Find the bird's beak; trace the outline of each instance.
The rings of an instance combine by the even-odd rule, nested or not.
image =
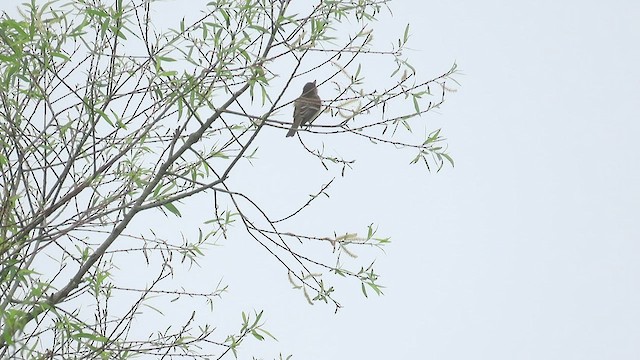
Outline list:
[[[313,83],[315,87],[316,84],[316,80],[315,79]]]

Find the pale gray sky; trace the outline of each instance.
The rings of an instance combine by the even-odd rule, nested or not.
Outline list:
[[[330,197],[305,213],[294,227],[301,232],[359,231],[371,222],[380,225],[380,234],[393,237],[385,253],[364,253],[376,257],[386,296],[364,299],[357,289],[342,288],[342,310],[335,315],[329,306],[310,306],[291,287],[282,268],[258,246],[245,238],[232,239],[211,250],[203,269],[185,273],[185,285],[204,281],[229,283],[231,291],[217,303],[214,317],[222,329],[238,328],[240,310],[265,309],[268,328],[280,341],[245,343],[240,359],[256,355],[269,360],[281,352],[305,360],[338,359],[550,359],[640,359],[640,160],[640,124],[640,3],[633,1],[549,1],[527,2],[499,1],[396,1],[391,2],[393,17],[385,16],[376,29],[401,34],[407,21],[412,25],[409,57],[425,78],[445,72],[455,60],[465,75],[456,77],[462,85],[439,111],[425,116],[428,128],[442,127],[457,167],[430,174],[421,166],[408,164],[412,154],[360,143],[328,143],[344,156],[359,158],[355,168],[333,186]],[[230,180],[274,210],[291,198],[303,199],[332,177],[304,152],[295,139],[284,139],[284,130],[270,129],[253,166],[246,165]],[[184,2],[165,1],[177,20]],[[207,3],[192,1],[193,6]]]
[[[393,359],[403,358],[446,359],[636,359],[640,357],[640,194],[639,117],[640,105],[640,3],[629,1],[544,1],[538,2],[478,1],[396,2],[391,3],[397,28],[410,21],[413,34],[407,54],[424,73],[438,74],[455,59],[466,75],[458,78],[463,85],[438,113],[427,116],[433,124],[443,126],[457,166],[437,174],[425,174],[420,167],[408,166],[408,156],[399,152],[385,152],[369,146],[361,147],[374,153],[359,161],[356,169],[332,191],[332,204],[315,213],[318,218],[331,209],[346,219],[343,226],[374,221],[394,240],[386,255],[377,258],[387,288],[385,297],[362,301],[357,296],[345,302],[346,308],[336,316],[321,308],[310,308],[287,294],[278,296],[266,291],[280,280],[276,270],[265,276],[265,293],[254,293],[265,301],[281,301],[266,308],[273,319],[272,328],[279,336],[278,349],[290,349],[297,359]],[[272,167],[267,160],[258,166]],[[286,284],[276,290],[286,292]]]

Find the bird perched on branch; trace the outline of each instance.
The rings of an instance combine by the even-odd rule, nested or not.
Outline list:
[[[304,125],[315,118],[319,113],[321,109],[321,100],[317,93],[316,81],[305,83],[301,96],[294,101],[294,107],[293,122],[292,126],[286,135],[286,137],[290,137],[294,135],[299,127]]]

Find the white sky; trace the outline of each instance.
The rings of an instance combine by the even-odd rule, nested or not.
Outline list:
[[[528,2],[490,1],[395,2],[391,4],[399,31],[407,21],[412,24],[411,59],[424,72],[437,75],[455,59],[466,75],[459,78],[463,85],[437,114],[429,114],[429,120],[444,127],[457,167],[434,175],[423,173],[421,168],[407,165],[408,155],[365,147],[374,154],[358,161],[357,168],[332,191],[333,209],[352,224],[380,223],[382,232],[394,238],[385,256],[377,256],[387,295],[363,302],[356,296],[345,301],[346,308],[335,316],[321,308],[309,308],[282,294],[282,303],[269,306],[272,328],[279,336],[279,349],[290,349],[297,359],[381,359],[402,358],[451,359],[636,359],[640,357],[640,224],[640,148],[638,144],[640,99],[640,3],[629,1],[548,1]],[[279,275],[271,273],[271,283],[279,282]],[[268,292],[263,299],[279,299]]]
[[[371,221],[380,225],[380,234],[393,237],[386,254],[374,253],[386,295],[365,300],[356,289],[344,288],[340,299],[345,307],[336,316],[329,306],[310,306],[290,286],[281,267],[247,238],[233,239],[210,251],[204,270],[190,273],[194,281],[217,283],[221,278],[208,275],[207,270],[221,275],[232,291],[216,304],[215,319],[233,322],[223,328],[237,328],[240,310],[265,309],[268,329],[279,338],[279,342],[246,342],[240,359],[255,355],[270,360],[280,351],[297,359],[519,359],[640,359],[640,191],[640,147],[637,139],[640,135],[640,3],[633,1],[548,1],[526,2],[500,1],[395,1],[390,4],[394,14],[377,28],[401,34],[407,21],[413,26],[408,55],[424,76],[441,74],[455,61],[466,75],[456,77],[463,84],[439,111],[426,116],[429,128],[442,126],[457,167],[432,175],[421,166],[409,165],[412,153],[365,145],[336,148],[344,155],[358,158],[357,167],[331,189],[331,199],[306,213],[294,227],[301,231],[350,231],[364,229]],[[263,140],[257,162],[231,181],[276,209],[291,198],[296,205],[332,177],[301,150],[296,139],[283,140],[285,131],[269,130],[275,145]],[[294,171],[302,161],[310,162],[304,174]],[[167,1],[178,13],[185,2]],[[317,176],[309,181],[296,175]]]

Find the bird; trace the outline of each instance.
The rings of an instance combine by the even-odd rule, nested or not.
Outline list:
[[[304,85],[302,94],[294,102],[293,124],[285,137],[292,137],[300,126],[304,125],[315,118],[319,113],[321,109],[321,100],[317,92],[316,81],[309,82]]]

